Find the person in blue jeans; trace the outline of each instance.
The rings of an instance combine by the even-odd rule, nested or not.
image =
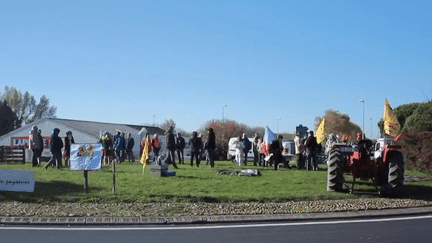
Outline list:
[[[207,154],[206,159],[208,163],[211,167],[214,167],[215,153],[216,145],[216,141],[215,134],[213,128],[209,128],[208,131],[208,137],[204,145],[205,150],[206,148]]]
[[[124,161],[124,157],[123,152],[125,149],[125,140],[121,133],[119,132],[117,132],[114,142],[114,145],[113,145],[117,159],[117,163],[123,162]]]
[[[151,142],[154,156],[153,159],[153,161],[156,161],[159,156],[159,152],[161,148],[161,144],[159,139],[158,138],[158,134],[154,134],[154,135]]]
[[[243,133],[242,139],[241,142],[243,143],[244,147],[243,151],[244,153],[244,165],[247,166],[248,154],[248,153],[251,148],[251,143],[249,139],[247,137],[246,133]]]

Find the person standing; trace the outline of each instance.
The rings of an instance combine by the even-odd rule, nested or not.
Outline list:
[[[157,134],[154,134],[154,135],[151,142],[153,150],[154,158],[153,156],[153,161],[156,161],[159,156],[159,152],[161,148],[161,145]]]
[[[258,165],[261,166],[265,166],[264,155],[262,148],[264,145],[265,147],[264,141],[263,143],[263,138],[259,138],[257,145],[258,159]]]
[[[243,163],[246,167],[247,166],[248,154],[249,150],[250,152],[251,147],[251,143],[246,134],[247,133],[243,133],[242,139],[241,142],[242,142],[244,147],[243,150],[244,155],[243,159],[244,159]]]
[[[58,167],[59,169],[62,165],[62,155],[61,151],[63,147],[63,142],[61,138],[58,135],[60,131],[58,128],[54,128],[53,132],[50,138],[50,146],[51,158],[43,168],[43,169],[47,169],[48,166],[54,163],[54,166]]]
[[[190,139],[189,143],[191,147],[191,164],[192,168],[193,166],[194,157],[196,160],[196,166],[199,167],[201,154],[202,145],[202,141],[198,136],[197,132],[195,131],[194,130],[192,138]]]
[[[216,139],[215,134],[213,128],[209,128],[208,131],[208,136],[206,141],[204,145],[204,149],[205,148],[207,152],[206,159],[210,166],[213,167],[214,167],[215,154],[216,144]]]
[[[175,162],[175,157],[176,145],[175,138],[173,132],[174,128],[175,127],[171,126],[170,127],[166,132],[166,150],[167,148],[166,160],[164,161],[170,161],[174,168],[178,169],[178,168]]]
[[[232,146],[235,150],[235,163],[237,166],[241,166],[243,164],[244,160],[244,154],[243,149],[244,151],[244,145],[241,140],[243,139],[239,136],[238,138],[233,141]]]
[[[271,145],[272,151],[273,153],[274,169],[277,170],[278,166],[279,163],[283,163],[284,166],[288,169],[290,169],[289,165],[286,161],[282,154],[283,149],[282,142],[283,136],[281,135],[279,135],[277,140],[273,141],[273,142]]]
[[[64,146],[65,147],[64,152],[65,165],[66,167],[71,164],[69,164],[70,158],[71,144],[73,144],[75,143],[74,138],[71,131],[67,131],[66,134]]]
[[[252,150],[253,148],[254,158],[254,166],[260,165],[261,164],[259,151],[260,149],[259,145],[260,139],[259,133],[255,133],[255,135],[253,139]]]
[[[120,163],[124,161],[124,159],[123,152],[125,148],[125,140],[121,133],[119,132],[117,132],[117,133],[114,140],[114,148],[116,155],[117,159],[117,163]]]
[[[317,158],[316,154],[317,146],[317,141],[314,135],[313,131],[310,131],[304,145],[306,150],[307,161],[306,168],[308,170],[316,170],[318,169],[317,164]]]
[[[126,152],[129,163],[130,161],[135,162],[135,159],[133,153],[133,148],[135,143],[134,138],[133,138],[131,133],[128,133],[128,137],[126,143]]]
[[[32,157],[32,167],[35,167],[40,165],[40,159],[43,149],[43,140],[41,134],[40,136],[40,131],[37,126],[33,126],[29,136],[29,149],[31,149],[33,154]]]
[[[304,169],[305,167],[303,155],[304,151],[304,142],[299,133],[297,133],[295,139],[294,138],[295,148],[295,152],[297,159],[297,168],[300,169]]]
[[[176,141],[177,153],[179,161],[179,164],[184,164],[184,156],[185,140],[181,135],[179,132],[177,135]]]

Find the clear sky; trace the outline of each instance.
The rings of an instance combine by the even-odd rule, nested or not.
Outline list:
[[[402,104],[426,101],[432,97],[432,0],[404,1],[284,1],[223,1],[42,1],[14,1],[2,1],[0,9],[0,90],[4,92],[4,86],[14,86],[23,92],[28,91],[38,100],[44,94],[57,109],[57,117],[104,122],[135,124],[161,124],[167,119],[173,119],[179,128],[188,131],[200,129],[207,121],[224,117],[251,126],[269,126],[275,133],[279,122],[279,132],[293,132],[300,123],[313,129],[315,117],[324,115],[325,110],[333,109],[349,115],[352,121],[362,127],[363,121],[363,104],[358,100],[364,100],[366,136],[370,136],[372,121],[375,138],[377,133],[376,123],[382,117],[385,97],[394,108]]]

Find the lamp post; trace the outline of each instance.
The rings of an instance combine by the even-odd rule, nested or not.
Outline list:
[[[363,103],[363,118],[362,131],[363,134],[362,137],[363,139],[365,135],[364,134],[364,120],[365,110],[364,105],[365,101],[363,100],[358,101],[362,103]]]
[[[222,106],[222,122],[224,122],[224,108],[228,106],[225,104]]]
[[[372,124],[372,118],[370,118],[371,124],[371,135],[370,139],[372,139],[373,135],[373,124],[372,126],[373,122]]]
[[[277,120],[277,138],[279,135],[279,120],[281,120],[281,118],[280,116]]]

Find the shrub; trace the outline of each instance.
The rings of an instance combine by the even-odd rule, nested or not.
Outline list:
[[[404,155],[405,159],[405,163],[406,169],[414,170],[427,173],[432,174],[432,131],[422,131],[419,130],[403,134],[400,139],[397,143],[402,146],[402,151]]]

